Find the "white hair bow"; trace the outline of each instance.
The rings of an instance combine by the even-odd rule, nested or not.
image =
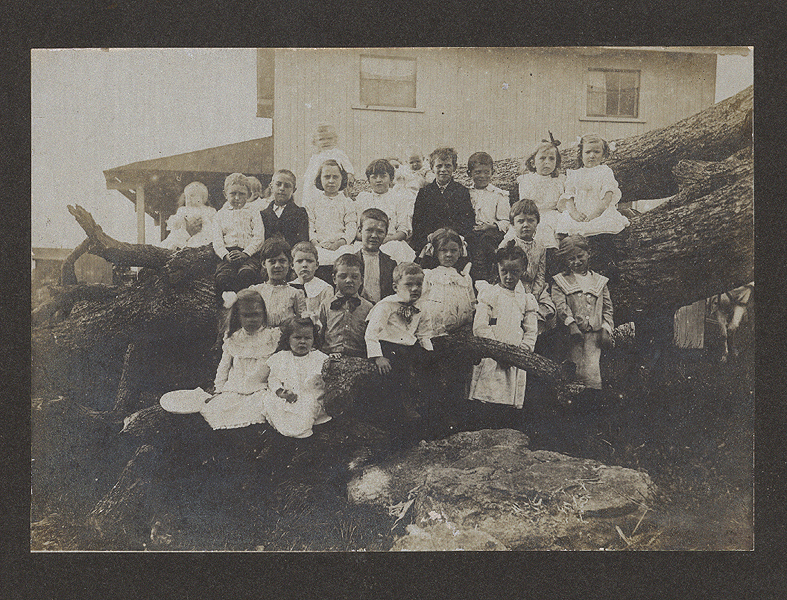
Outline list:
[[[235,303],[237,299],[237,293],[232,291],[226,291],[222,293],[223,306],[228,309],[232,307]]]

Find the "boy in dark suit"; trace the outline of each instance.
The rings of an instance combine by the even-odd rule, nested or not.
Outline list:
[[[469,242],[475,225],[475,212],[472,204],[469,189],[453,180],[453,174],[457,167],[457,154],[454,149],[445,147],[434,150],[430,156],[431,166],[436,175],[436,179],[419,190],[415,202],[412,223],[413,231],[410,244],[418,256],[426,243],[428,235],[441,228],[453,229]]]
[[[306,209],[295,204],[293,195],[296,190],[296,176],[290,171],[283,168],[274,173],[270,185],[272,200],[268,206],[260,212],[265,229],[266,238],[281,237],[292,247],[299,242],[309,240],[309,222]]]
[[[375,304],[383,298],[393,294],[393,273],[396,263],[392,258],[380,250],[380,246],[385,239],[388,231],[389,223],[388,217],[381,209],[371,208],[366,210],[361,214],[359,228],[363,247],[356,255],[364,262],[364,278],[361,296]]]

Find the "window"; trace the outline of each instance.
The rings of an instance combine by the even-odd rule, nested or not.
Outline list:
[[[590,69],[587,90],[587,117],[624,117],[637,118],[639,110],[639,94],[640,72],[635,70]]]
[[[360,104],[368,106],[385,106],[411,108],[416,108],[416,60],[407,58],[396,58],[362,55],[360,66]]]

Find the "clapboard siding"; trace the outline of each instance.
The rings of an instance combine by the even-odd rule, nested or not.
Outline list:
[[[716,55],[630,51],[583,52],[576,49],[505,48],[475,49],[442,49],[404,48],[396,49],[278,49],[275,54],[274,127],[275,167],[293,169],[300,178],[314,149],[310,141],[315,127],[320,122],[332,122],[339,132],[340,144],[354,164],[357,177],[363,178],[366,164],[381,156],[404,156],[410,146],[417,146],[426,154],[439,145],[452,145],[458,150],[460,162],[465,162],[470,153],[481,150],[489,152],[495,159],[524,156],[550,130],[567,145],[584,132],[595,131],[610,140],[640,134],[695,114],[714,102]],[[360,56],[366,54],[417,58],[416,112],[358,109],[360,88],[359,78]],[[640,118],[632,123],[586,119],[586,86],[588,68],[640,69]]]

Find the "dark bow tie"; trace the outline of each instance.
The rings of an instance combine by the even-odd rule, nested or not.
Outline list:
[[[400,303],[400,305],[396,312],[409,324],[411,322],[413,315],[420,313],[420,309],[417,308],[411,304]]]
[[[330,308],[333,310],[341,310],[345,304],[348,304],[350,312],[353,312],[361,303],[360,297],[354,296],[349,297],[345,296],[339,296],[334,299],[331,303]]]
[[[292,288],[296,289],[301,290],[305,293],[303,294],[308,297],[304,284],[303,284],[296,282],[290,282],[289,284]]]

